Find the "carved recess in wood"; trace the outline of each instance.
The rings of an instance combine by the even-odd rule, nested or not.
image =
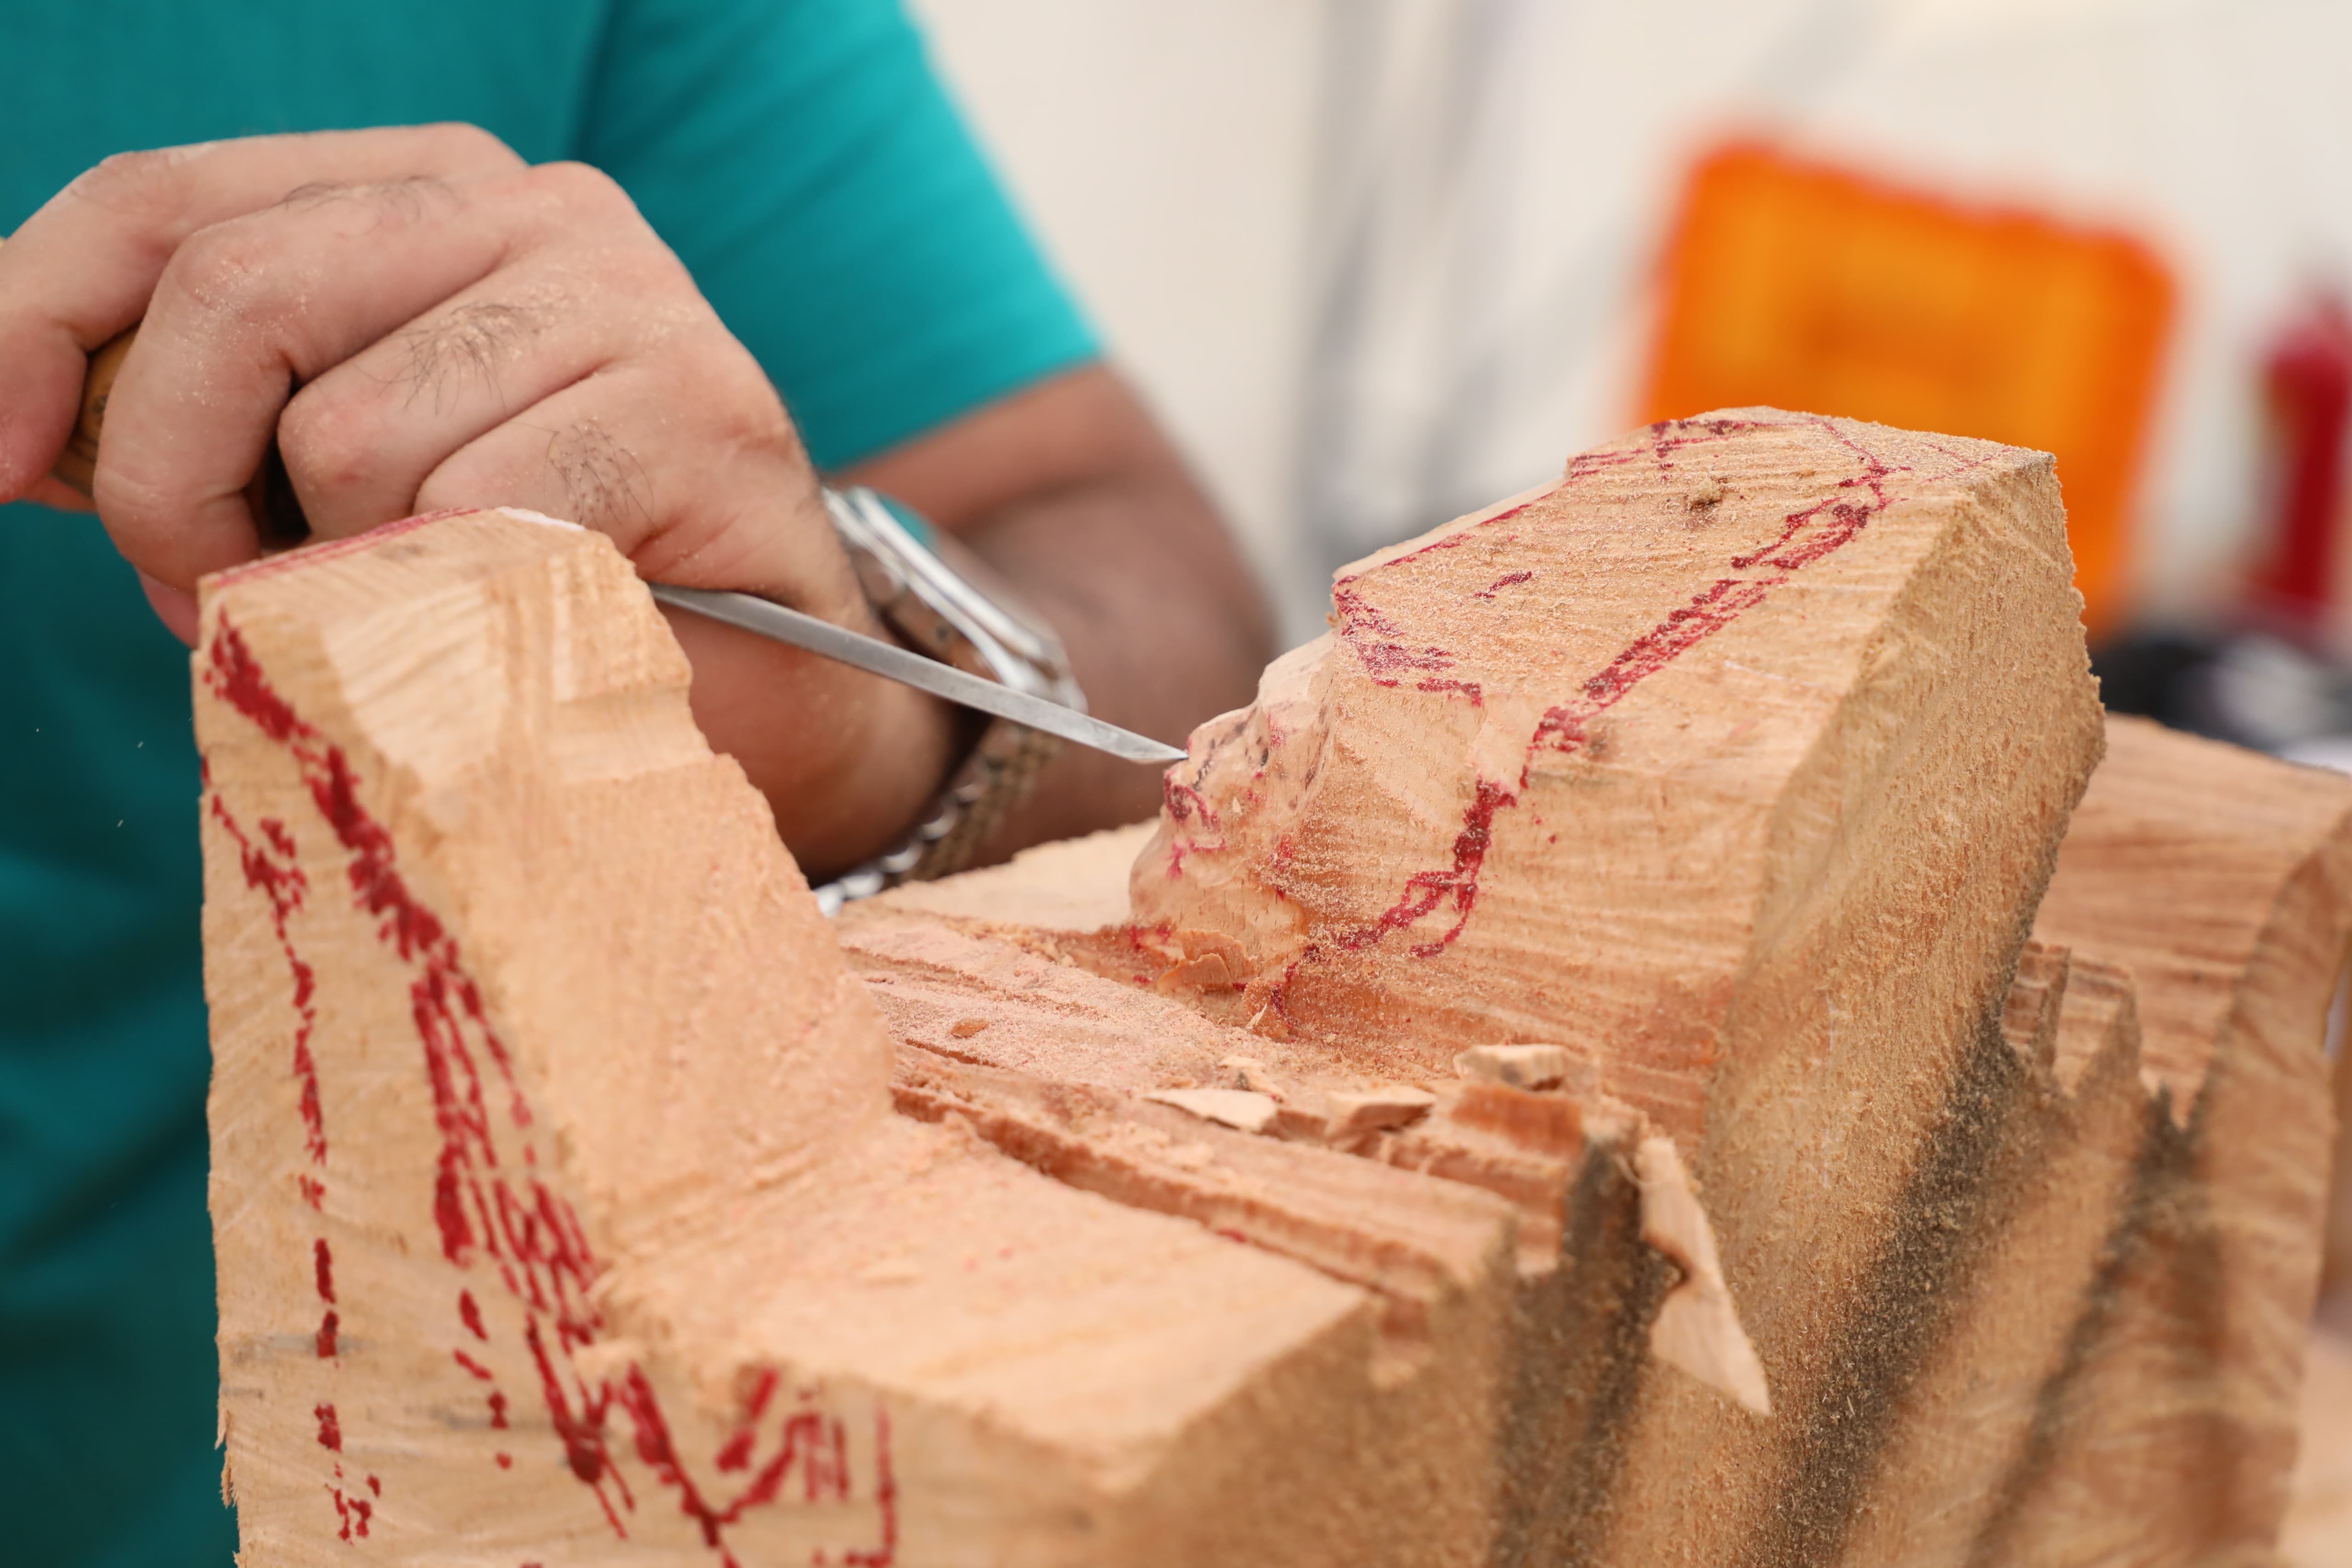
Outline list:
[[[419,521],[215,580],[199,649],[225,1422],[249,1563],[308,1561],[349,1544],[396,1561],[528,1561],[1140,1563],[1948,1562],[2129,1529],[2113,1506],[2055,1519],[2009,1476],[2129,1424],[2139,1394],[2079,1352],[2113,1317],[2116,1257],[2165,1142],[2141,1083],[2131,981],[2080,932],[2019,952],[2097,737],[2047,463],[2011,449],[1750,410],[1650,430],[1573,461],[1563,482],[1344,573],[1334,637],[1270,669],[1261,705],[1205,728],[1146,852],[1133,835],[1070,845],[821,921],[750,786],[691,730],[682,660],[625,565],[595,536],[504,515]],[[2340,799],[2281,795],[2260,771],[2232,784],[2293,818],[2258,873],[2221,889],[2244,939],[2211,959],[2283,1042],[2307,1007],[2310,963],[2275,958],[2341,939]],[[2186,1091],[2247,1119],[2294,1077],[2228,1072]],[[2196,1203],[2236,1204],[2253,1176],[2208,1147]],[[2222,1381],[2172,1356],[2162,1399]],[[2294,1271],[2246,1289],[2274,1310]]]
[[[212,580],[196,657],[198,737],[205,761],[206,965],[216,1050],[212,1113],[225,1431],[247,1564],[314,1562],[350,1544],[389,1562],[626,1560],[656,1563],[1234,1561],[1261,1542],[1285,1561],[1444,1561],[1491,1541],[1496,1350],[1511,1287],[1511,1232],[1503,1205],[1469,1191],[1420,1222],[1413,1287],[1428,1354],[1391,1366],[1382,1294],[1171,1215],[1050,1181],[971,1135],[891,1113],[889,1039],[747,782],[705,746],[686,710],[687,665],[629,568],[600,536],[509,515],[429,519]]]
[[[1131,884],[1137,929],[1215,1016],[1402,1076],[1446,1074],[1465,1046],[1562,1043],[1597,1089],[1631,1103],[1684,1143],[1717,1222],[1731,1290],[1761,1352],[1780,1420],[1759,1428],[1671,1383],[1654,1385],[1633,1417],[1644,1507],[1620,1510],[1602,1553],[1631,1563],[1687,1552],[1722,1562],[1781,1531],[1818,1546],[1858,1496],[1892,1406],[1856,1391],[1899,1389],[1935,1333],[2018,1076],[1996,1027],[2000,1004],[2064,826],[2102,745],[2056,487],[2045,455],[1769,410],[1733,410],[1648,428],[1571,460],[1561,480],[1344,568],[1334,585],[1334,631],[1269,668],[1256,705],[1199,731]],[[1723,1533],[1688,1535],[1699,1509]]]

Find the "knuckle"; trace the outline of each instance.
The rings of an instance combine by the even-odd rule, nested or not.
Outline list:
[[[72,182],[68,190],[79,199],[110,211],[135,216],[167,214],[178,210],[185,203],[188,180],[186,170],[196,149],[172,149],[118,153],[108,157]]]
[[[483,392],[498,395],[504,369],[525,355],[548,324],[549,312],[530,303],[479,301],[457,307],[433,321],[403,331],[397,342],[401,363],[394,377],[404,404],[428,403],[434,410]]]
[[[573,161],[541,165],[531,171],[530,179],[543,192],[562,208],[597,217],[637,217],[635,205],[614,177],[593,166]]]
[[[547,467],[568,498],[573,521],[608,532],[651,521],[652,496],[649,475],[635,452],[603,423],[592,417],[579,420],[557,432],[547,447]]]
[[[671,318],[686,327],[717,320],[701,297],[684,264],[647,230],[645,244],[618,249],[612,261],[619,280],[646,298],[663,299],[685,294],[693,302],[690,313]]]
[[[262,312],[280,290],[277,279],[278,247],[252,224],[233,221],[202,229],[183,242],[165,268],[164,282],[206,311],[245,319]]]
[[[442,177],[425,174],[361,183],[313,182],[290,189],[277,205],[281,211],[296,215],[329,214],[316,221],[345,226],[348,221],[330,214],[351,211],[362,228],[421,222],[436,209],[457,201],[454,188]]]
[[[315,384],[298,394],[283,410],[278,426],[281,454],[299,489],[315,493],[364,482],[372,478],[379,446],[377,411],[362,403]]]
[[[565,238],[580,242],[571,258],[578,264],[580,280],[605,298],[632,301],[631,310],[619,320],[633,355],[675,355],[680,346],[692,343],[716,317],[700,297],[681,264],[648,235],[646,243],[611,242],[613,236],[602,236],[574,222]]]
[[[708,390],[695,397],[715,426],[714,433],[730,447],[797,447],[798,437],[782,401],[766,374],[746,351],[722,333],[716,340],[698,342],[681,358],[681,368],[687,385]]]
[[[462,121],[445,121],[422,128],[436,158],[451,167],[466,169],[521,168],[525,161],[494,133],[477,124]]]

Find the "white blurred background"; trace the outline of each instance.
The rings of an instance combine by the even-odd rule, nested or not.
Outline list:
[[[1738,132],[1965,201],[2015,203],[2138,234],[2166,259],[2181,290],[2137,505],[2136,605],[2154,621],[2203,618],[2258,525],[2261,355],[2289,311],[2352,268],[2352,4],[2287,0],[912,0],[948,76],[1036,226],[1121,361],[1175,428],[1243,531],[1295,637],[1318,626],[1331,566],[1549,476],[1567,455],[1633,424],[1657,259],[1685,173],[1698,152]]]

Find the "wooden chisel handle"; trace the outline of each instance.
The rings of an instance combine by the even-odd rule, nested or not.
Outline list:
[[[52,470],[52,476],[87,498],[91,497],[100,434],[109,395],[137,332],[135,326],[106,342],[89,356],[77,422]]]
[[[108,402],[122,364],[140,330],[135,323],[89,354],[76,424],[51,470],[51,476],[86,498],[93,500],[95,468]],[[264,547],[281,548],[304,542],[311,531],[295,496],[278,447],[273,439],[253,493],[257,527]]]

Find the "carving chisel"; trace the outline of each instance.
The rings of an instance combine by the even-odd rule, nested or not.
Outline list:
[[[1182,760],[1185,752],[1120,728],[1071,707],[968,673],[960,668],[751,595],[648,583],[656,600],[722,622],[1124,760],[1158,765]],[[92,353],[77,426],[54,470],[55,477],[85,496],[90,495],[106,404],[120,366],[136,332],[134,327]],[[273,443],[262,485],[261,532],[271,542],[292,545],[309,534]]]
[[[1186,752],[1042,697],[1024,692],[752,595],[648,584],[655,599],[913,687],[947,700],[1134,763],[1162,764],[1183,760]]]

